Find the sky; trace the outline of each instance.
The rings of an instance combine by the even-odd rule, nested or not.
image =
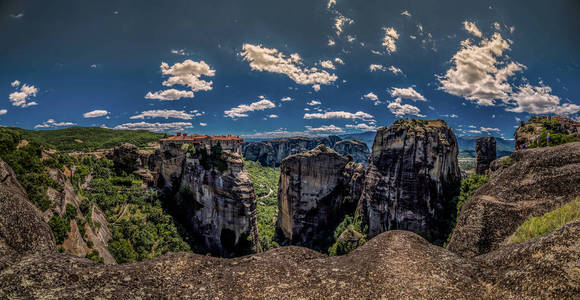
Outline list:
[[[578,120],[580,112],[580,1],[434,1],[272,0],[222,1],[169,0],[163,1],[19,1],[1,0],[0,8],[0,125],[42,130],[78,126],[97,126],[119,129],[147,129],[166,133],[233,134],[248,138],[267,138],[302,135],[309,136],[363,132],[390,125],[399,118],[444,119],[459,135],[492,135],[509,139],[520,121],[539,114],[565,115]]]

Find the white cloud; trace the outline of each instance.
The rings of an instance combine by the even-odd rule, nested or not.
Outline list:
[[[319,101],[315,100],[311,100],[311,101],[307,103],[307,105],[312,106],[320,105],[322,103]]]
[[[188,59],[180,63],[176,63],[171,66],[163,61],[160,67],[161,71],[164,76],[169,76],[166,80],[162,82],[162,86],[171,87],[175,85],[181,85],[189,87],[191,91],[184,91],[173,89],[164,90],[152,93],[148,92],[145,98],[149,99],[168,100],[177,100],[181,98],[194,98],[194,92],[201,91],[207,91],[212,90],[212,86],[213,82],[200,79],[203,76],[207,76],[211,77],[215,76],[215,71],[208,64],[203,61],[197,62]]]
[[[480,38],[482,37],[482,33],[481,32],[473,22],[465,21],[464,22],[464,29],[473,35]]]
[[[199,125],[203,127],[207,126],[207,123],[200,122]]]
[[[335,24],[334,26],[336,30],[336,35],[339,36],[343,31],[344,24],[345,25],[349,25],[354,23],[355,22],[351,19],[346,17],[339,14],[337,15],[335,19]]]
[[[334,61],[339,64],[343,65],[345,64],[343,60],[340,58],[335,58]]]
[[[410,17],[413,15],[408,11],[406,10],[402,12],[401,15],[408,16],[406,17]]]
[[[372,64],[369,66],[369,70],[372,72],[378,71],[382,71],[384,72],[388,69],[386,68],[382,65],[378,64]]]
[[[332,62],[333,61],[327,60],[323,60],[325,61],[320,61],[320,65],[324,68],[329,69],[334,69],[332,70],[336,69],[336,68]]]
[[[26,102],[31,98],[36,96],[38,91],[36,87],[32,85],[23,84],[20,88],[20,91],[16,91],[10,94],[9,95],[9,99],[13,106],[21,107],[23,108],[33,106],[39,104],[33,101],[31,102]],[[16,87],[21,83],[17,80],[11,83],[12,87]]]
[[[494,106],[494,100],[507,101],[512,90],[512,86],[506,81],[517,72],[526,67],[516,62],[511,62],[506,65],[497,60],[502,57],[503,52],[510,49],[509,43],[503,39],[499,33],[495,33],[490,39],[483,39],[479,45],[472,45],[470,41],[466,40],[461,43],[461,48],[452,58],[453,66],[448,70],[444,76],[438,76],[439,82],[443,85],[439,88],[450,94],[462,97],[483,106]]]
[[[388,70],[392,72],[392,73],[396,75],[399,74],[403,74],[403,72],[400,68],[390,65],[392,66],[389,66]]]
[[[385,31],[385,36],[384,36],[382,44],[386,49],[389,54],[394,52],[397,50],[396,41],[399,37],[399,35],[396,30],[392,27],[386,27],[382,29]]]
[[[20,85],[20,81],[18,80],[16,80],[12,82],[11,85],[13,87],[18,87]]]
[[[266,109],[274,108],[275,104],[261,96],[260,97],[261,101],[254,102],[248,105],[244,104],[239,105],[229,110],[224,111],[225,116],[231,118],[235,118],[248,117],[248,112],[258,111],[262,111]]]
[[[98,67],[97,64],[92,64],[90,67],[90,68],[95,69]]]
[[[0,115],[4,115],[7,114],[7,110],[5,109],[0,109]]]
[[[138,123],[127,123],[115,126],[113,129],[122,130],[147,130],[157,132],[182,131],[186,129],[193,128],[192,123],[188,122],[182,122],[160,123],[136,122]]]
[[[184,56],[187,55],[187,54],[184,49],[172,49],[171,52],[173,54]]]
[[[186,120],[190,120],[194,118],[202,115],[203,114],[195,110],[191,113],[187,113],[186,111],[170,110],[147,110],[149,111],[144,111],[139,114],[130,117],[130,119],[135,119],[158,118],[166,118],[164,119],[173,118]]]
[[[373,125],[369,125],[364,123],[359,123],[361,124],[349,124],[345,125],[345,127],[355,129],[366,131],[376,131],[378,127]]]
[[[368,99],[372,101],[378,101],[378,99],[379,99],[377,95],[372,92],[369,92],[369,93],[363,96],[363,97]]]
[[[374,118],[373,116],[367,113],[360,111],[353,113],[342,111],[329,111],[331,112],[319,113],[307,113],[304,115],[304,119],[356,119],[369,120]]]
[[[328,46],[333,46],[337,43],[332,39],[329,39],[328,42]]]
[[[329,9],[334,5],[336,5],[336,0],[329,0],[327,7]]]
[[[109,114],[110,113],[106,110],[94,110],[83,114],[83,117],[86,118],[92,118],[105,116]]]
[[[480,130],[483,132],[494,132],[498,133],[502,131],[501,130],[497,128],[492,128],[480,127]]]
[[[285,102],[293,101],[293,98],[289,97],[284,97],[280,99],[280,101]]]
[[[244,60],[248,61],[252,70],[271,72],[285,75],[298,84],[305,85],[311,85],[315,91],[319,90],[321,85],[327,85],[339,79],[335,74],[331,74],[324,70],[320,70],[314,67],[310,68],[303,68],[301,57],[296,53],[290,55],[290,57],[287,57],[276,49],[265,48],[260,45],[244,44],[243,51],[239,54],[243,56]]]
[[[34,127],[35,129],[44,128],[49,128],[62,127],[76,125],[75,123],[69,122],[57,122],[53,119],[50,119],[40,124],[35,125]]]
[[[353,43],[356,39],[356,37],[351,35],[347,35],[347,40],[349,43]],[[364,43],[362,46],[364,47]]]
[[[267,117],[270,118],[279,118],[279,116],[275,114],[271,114]]]
[[[395,98],[399,98],[408,99],[415,101],[426,101],[425,97],[416,91],[413,87],[408,87],[410,88],[392,88],[390,92],[391,96]]]
[[[24,15],[23,13],[20,13],[16,14],[10,14],[10,17],[15,19],[19,19],[23,17]]]
[[[494,29],[498,31],[501,30],[501,26],[498,22],[494,22],[493,25]]]
[[[320,132],[331,133],[341,133],[345,131],[341,128],[334,125],[323,125],[325,126],[317,127],[305,126],[309,132],[322,133]]]
[[[575,104],[569,103],[560,104],[560,97],[551,94],[552,89],[548,86],[540,85],[542,86],[533,86],[529,84],[525,84],[519,88],[518,92],[511,95],[512,100],[509,101],[509,105],[516,105],[505,108],[508,111],[522,113],[524,112],[532,114],[553,114],[568,115],[576,113],[580,110],[580,106]]]
[[[154,99],[161,100],[165,101],[178,100],[182,98],[193,98],[195,94],[191,91],[185,91],[173,89],[167,89],[169,90],[165,90],[154,92],[155,93],[149,92],[147,93],[145,97],[147,99]]]
[[[412,105],[406,104],[401,104],[401,99],[397,98],[394,102],[390,102],[388,105],[389,110],[395,115],[399,117],[401,117],[405,115],[412,115],[420,117],[425,117],[425,115],[420,114],[420,109],[417,107]]]

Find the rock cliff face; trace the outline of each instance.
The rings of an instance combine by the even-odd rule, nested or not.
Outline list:
[[[175,210],[192,230],[205,250],[220,256],[235,256],[250,253],[252,248],[259,249],[258,241],[256,210],[256,199],[249,173],[243,169],[243,162],[240,155],[225,150],[221,156],[227,165],[227,170],[221,171],[214,168],[207,169],[203,167],[199,158],[186,158],[174,199]]]
[[[476,141],[476,155],[475,168],[476,174],[482,175],[486,173],[489,168],[492,161],[496,159],[496,142],[494,137],[485,137],[483,138],[478,138]]]
[[[320,145],[313,150],[287,157],[282,161],[278,195],[278,208],[277,229],[283,239],[290,243],[310,246],[316,248],[322,248],[326,246],[328,236],[332,236],[334,229],[346,214],[353,214],[356,208],[357,200],[360,196],[363,170],[363,166],[354,162],[323,145]]]
[[[370,152],[367,145],[361,141],[353,140],[344,140],[336,143],[333,148],[339,154],[344,156],[349,155],[353,158],[353,161],[357,163],[361,163],[365,166],[369,165],[368,164],[368,159],[370,155]]]
[[[301,153],[312,149],[321,144],[331,148],[341,139],[337,136],[330,136],[326,137],[314,139],[303,137],[298,137],[278,139],[260,142],[245,142],[242,147],[242,152],[245,159],[260,162],[263,166],[274,167],[278,167],[283,159],[291,155]]]
[[[4,161],[0,159],[0,256],[6,255],[13,251],[19,253],[32,253],[44,251],[55,251],[56,247],[54,238],[51,230],[47,223],[44,221],[40,211],[28,200],[26,192],[23,187],[19,184],[13,171]]]
[[[450,201],[458,186],[460,179],[457,157],[458,151],[456,138],[451,129],[442,121],[400,120],[390,127],[379,129],[376,134],[369,165],[366,171],[364,189],[361,201],[364,222],[369,225],[369,236],[372,237],[387,230],[402,229],[420,233],[425,235],[434,241],[444,239],[449,229],[449,214],[455,209]]]
[[[580,196],[580,142],[576,142],[553,147],[529,149],[517,151],[509,158],[504,158],[503,168],[494,162],[496,171],[492,172],[490,181],[477,190],[467,203],[462,208],[458,223],[454,230],[448,249],[463,256],[471,257],[492,251],[508,243],[510,237],[518,227],[529,218],[539,216],[575,199]]]
[[[540,142],[540,138],[543,132],[550,130],[554,133],[563,134],[575,138],[580,138],[580,127],[573,125],[578,122],[566,117],[557,117],[535,116],[526,122],[522,121],[514,134],[515,140],[515,144],[519,147],[525,144],[529,147],[535,143]],[[545,133],[543,139],[543,141],[545,146]]]

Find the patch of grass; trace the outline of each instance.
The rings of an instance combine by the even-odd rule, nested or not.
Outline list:
[[[580,198],[577,199],[541,216],[529,219],[517,228],[510,242],[511,243],[517,243],[529,240],[530,239],[544,235],[553,231],[566,223],[580,219]]]

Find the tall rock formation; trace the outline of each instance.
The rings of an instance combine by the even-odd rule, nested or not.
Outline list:
[[[511,157],[503,159],[504,163],[498,164],[494,160],[495,170],[490,177],[490,181],[477,190],[473,195],[463,206],[452,236],[447,248],[452,251],[466,257],[472,257],[495,250],[508,243],[511,236],[518,227],[529,218],[539,216],[575,199],[580,197],[580,142],[576,142],[553,147],[535,148],[515,152]]]
[[[305,137],[297,137],[277,139],[259,142],[245,142],[242,147],[242,152],[245,159],[260,162],[263,166],[274,167],[278,167],[283,159],[291,155],[301,153],[312,149],[321,144],[325,145],[331,149],[337,142],[341,140],[338,136],[329,136],[314,139]]]
[[[226,168],[222,170],[214,166],[209,166],[204,163],[204,158],[197,156],[190,157],[185,160],[179,183],[176,187],[174,201],[175,210],[192,230],[205,250],[220,256],[236,256],[250,253],[252,249],[256,250],[260,249],[257,230],[256,199],[249,173],[243,169],[243,163],[241,155],[224,150],[219,158]]]
[[[328,240],[335,228],[345,215],[354,213],[361,190],[363,175],[363,165],[354,162],[323,145],[320,145],[313,150],[287,157],[282,161],[278,195],[278,207],[277,230],[281,238],[289,243],[309,246],[318,249],[324,249],[332,241]]]
[[[492,161],[496,160],[496,142],[494,137],[484,137],[476,139],[476,155],[475,168],[476,174],[481,175],[485,174],[489,168]]]
[[[450,222],[455,209],[451,201],[460,181],[460,173],[457,159],[458,149],[455,135],[445,121],[399,120],[389,127],[379,129],[376,134],[369,165],[366,171],[364,189],[361,201],[365,223],[369,225],[369,236],[372,237],[387,230],[402,229],[420,233],[426,236],[432,241],[443,240],[450,229]]]
[[[333,148],[336,152],[343,156],[350,155],[353,159],[353,161],[357,163],[361,163],[365,166],[369,165],[368,164],[368,160],[370,153],[368,146],[364,143],[360,141],[356,140],[344,140],[336,143]]]

